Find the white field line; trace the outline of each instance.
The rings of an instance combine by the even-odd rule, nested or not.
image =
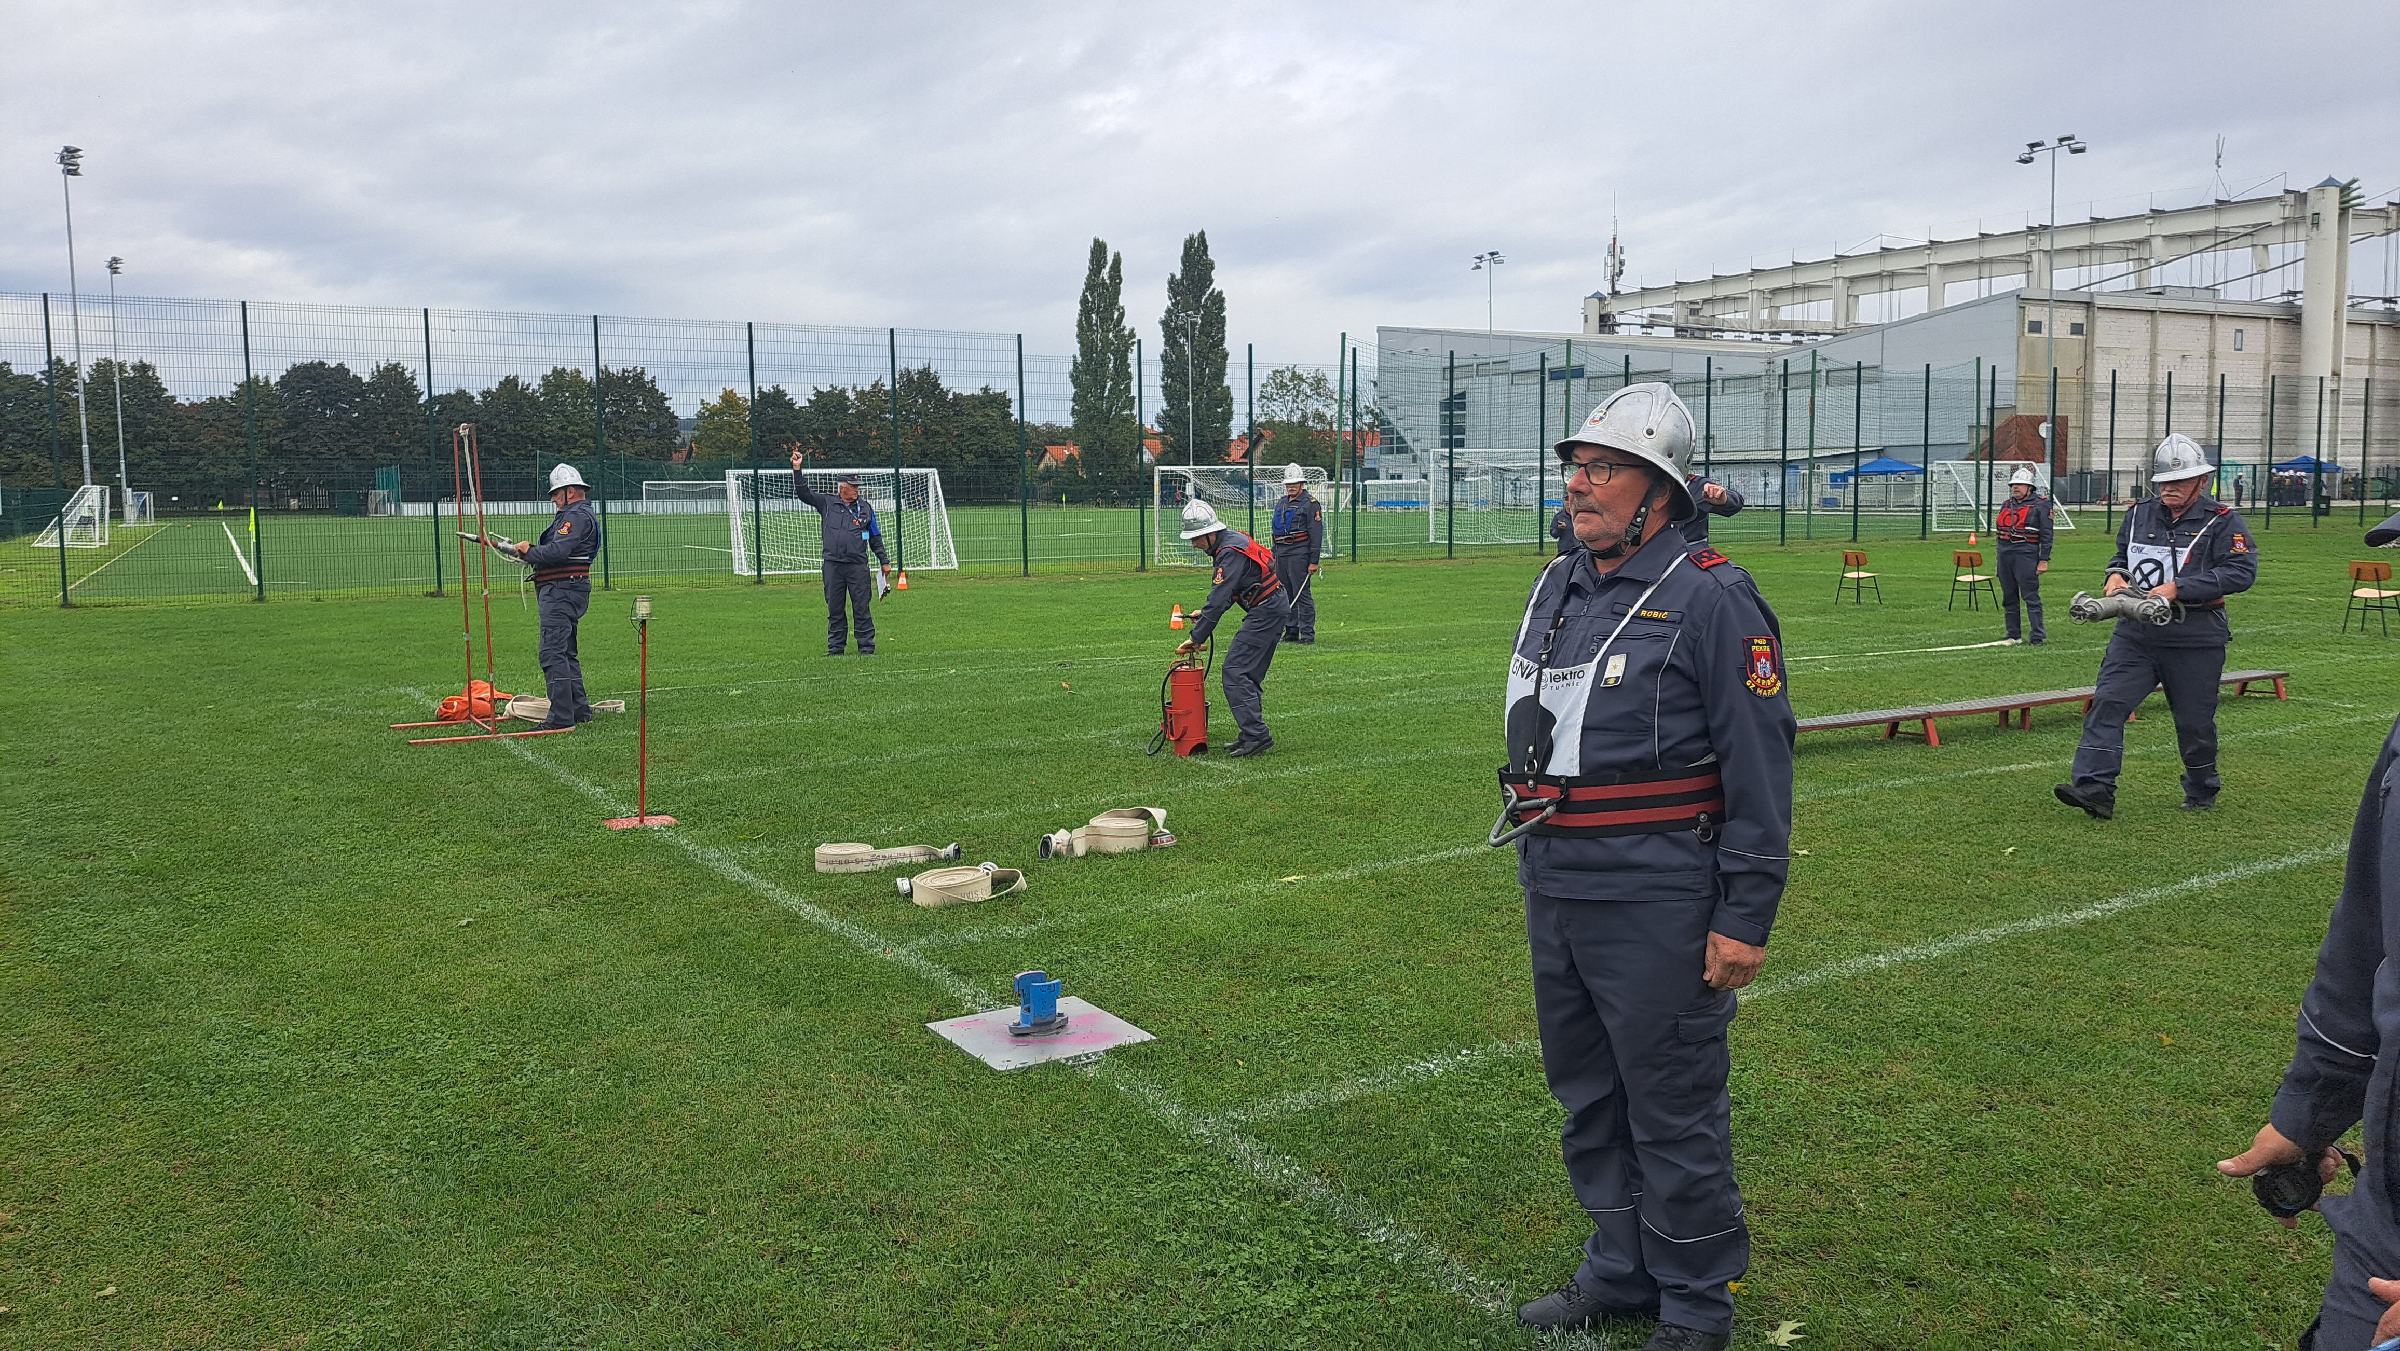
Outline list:
[[[2295,853],[2235,866],[2146,889],[2129,892],[2093,904],[2054,911],[1925,942],[1837,961],[1778,980],[1763,981],[1740,993],[1744,1005],[1830,983],[1846,981],[1899,966],[1933,961],[2021,936],[2090,924],[2167,900],[2210,891],[2230,884],[2345,857],[2347,841],[2338,840]],[[1228,1119],[1245,1125],[1340,1105],[1404,1088],[1488,1061],[1538,1053],[1538,1038],[1481,1044],[1389,1067],[1356,1078],[1267,1099],[1228,1114]]]
[[[2003,639],[1976,643],[1907,649],[1849,653],[1810,654],[1785,657],[1787,664],[1795,662],[1919,655],[1968,651],[2009,646],[2008,640]]]
[[[89,573],[71,582],[68,588],[69,592],[98,576],[119,561],[158,537],[162,532],[154,527],[150,533],[119,553],[111,557]]]
[[[1245,1170],[1260,1185],[1309,1207],[1384,1254],[1393,1264],[1497,1320],[1512,1313],[1511,1291],[1483,1277],[1423,1235],[1400,1225],[1311,1171],[1306,1165],[1245,1135],[1231,1125],[1185,1106],[1166,1090],[1104,1060],[1086,1070],[1093,1081],[1107,1085],[1169,1127]],[[1001,992],[985,989],[932,960],[900,948],[865,927],[835,915],[747,869],[718,850],[694,842],[689,836],[671,830],[645,832],[719,876],[778,906],[871,959],[896,965],[941,991],[966,1010],[990,1009],[1008,1002]],[[623,813],[626,807],[609,793],[515,740],[495,743],[546,772],[607,810]]]
[[[1471,855],[1497,853],[1481,841],[1406,858],[1377,860],[1319,874],[1303,875],[1296,883],[1263,877],[1161,899],[1105,909],[1068,912],[1025,923],[938,932],[904,945],[913,951],[1025,938],[1048,932],[1159,911],[1188,911],[1229,901],[1275,894],[1309,885],[1348,882],[1396,870],[1427,866]]]
[[[258,579],[247,558],[243,553],[237,540],[230,528],[229,522],[221,520],[220,523],[241,569],[247,580],[254,588],[257,584]]]

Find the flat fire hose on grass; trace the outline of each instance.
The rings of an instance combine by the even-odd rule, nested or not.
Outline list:
[[[551,702],[545,697],[533,696],[512,696],[506,700],[505,717],[539,723],[548,720]],[[591,707],[597,713],[623,714],[627,709],[623,699],[610,699],[592,702]]]
[[[896,888],[919,907],[934,908],[985,901],[994,897],[1024,890],[1026,883],[1022,871],[1000,868],[989,861],[978,865],[935,869],[910,878],[896,879]]]
[[[814,852],[814,871],[830,874],[872,872],[895,864],[957,859],[962,856],[962,846],[956,842],[940,847],[916,845],[877,848],[868,844],[843,842],[818,845]]]
[[[1079,858],[1091,854],[1116,854],[1173,846],[1177,839],[1164,828],[1165,809],[1153,807],[1129,807],[1106,810],[1090,819],[1086,826],[1043,834],[1038,845],[1040,858]]]

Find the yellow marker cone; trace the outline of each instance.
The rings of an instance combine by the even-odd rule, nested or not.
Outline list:
[[[1172,609],[1169,626],[1171,630],[1183,630],[1186,626],[1185,619],[1179,603],[1175,603]]]
[[[910,588],[906,572],[903,570],[899,572],[897,581],[895,585],[895,590],[904,591]]]

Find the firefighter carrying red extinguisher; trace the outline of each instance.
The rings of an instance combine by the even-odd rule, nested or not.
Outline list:
[[[1228,755],[1241,758],[1263,752],[1275,744],[1263,715],[1263,683],[1290,614],[1287,595],[1275,571],[1269,548],[1223,524],[1207,501],[1193,500],[1183,509],[1181,537],[1214,559],[1213,588],[1204,606],[1192,618],[1189,635],[1177,651],[1189,653],[1208,640],[1225,610],[1238,603],[1246,613],[1222,662],[1220,685],[1240,731]]]

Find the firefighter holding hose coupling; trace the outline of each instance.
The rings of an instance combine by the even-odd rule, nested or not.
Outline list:
[[[1221,665],[1221,689],[1240,730],[1229,757],[1257,755],[1275,744],[1263,715],[1263,682],[1290,615],[1288,600],[1268,547],[1225,525],[1206,501],[1194,499],[1183,508],[1181,537],[1214,559],[1213,588],[1203,607],[1192,617],[1188,637],[1176,650],[1188,654],[1208,639],[1227,609],[1238,603],[1246,611]]]
[[[1788,874],[1795,733],[1776,618],[1744,571],[1714,549],[1693,547],[1680,528],[1701,506],[1686,476],[1695,439],[1691,413],[1667,385],[1646,382],[1610,395],[1557,450],[1577,548],[1552,560],[1536,583],[1514,645],[1504,709],[1509,761],[1500,772],[1504,808],[1490,842],[1517,843],[1544,1073],[1566,1115],[1561,1148],[1572,1187],[1593,1225],[1580,1264],[1564,1288],[1520,1308],[1520,1321],[1536,1328],[1581,1327],[1606,1317],[1657,1317],[1644,1351],[1712,1351],[1729,1346],[1734,1310],[1727,1284],[1745,1274],[1750,1246],[1731,1156],[1728,1033],[1738,990],[1756,977]]]

